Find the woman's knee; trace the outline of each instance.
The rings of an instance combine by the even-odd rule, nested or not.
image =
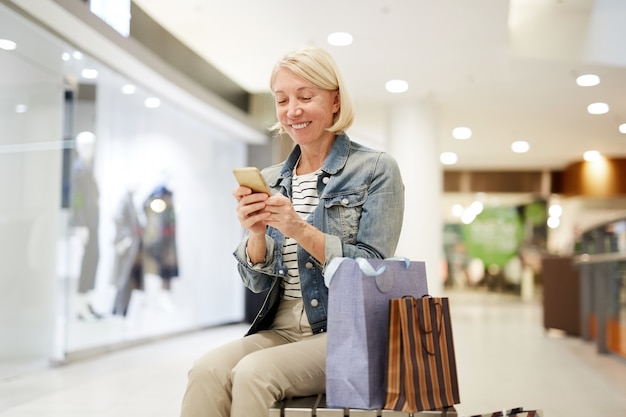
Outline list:
[[[256,352],[247,355],[239,360],[239,362],[232,368],[232,372],[233,376],[244,378],[253,377],[258,374],[263,372],[261,368],[263,368],[265,364],[257,358],[260,356]]]
[[[273,360],[269,360],[263,352],[254,352],[242,358],[232,369],[232,379],[234,383],[240,386],[246,386],[250,387],[256,385],[263,385],[267,387],[269,382],[273,379],[272,375],[277,372],[277,365]]]
[[[223,362],[225,362],[212,352],[208,352],[194,362],[188,372],[188,380],[203,380],[207,378],[216,379],[223,381],[230,379],[230,367]]]

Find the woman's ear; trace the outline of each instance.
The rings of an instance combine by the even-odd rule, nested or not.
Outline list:
[[[337,113],[339,110],[341,106],[341,103],[340,92],[338,91],[335,92],[332,109],[333,113]]]

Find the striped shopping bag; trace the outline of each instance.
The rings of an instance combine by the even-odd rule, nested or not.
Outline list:
[[[448,298],[437,298],[429,296],[419,298],[409,297],[390,299],[388,353],[385,409],[409,412],[444,409],[460,402],[454,347]]]

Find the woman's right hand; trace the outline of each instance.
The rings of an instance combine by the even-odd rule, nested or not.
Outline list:
[[[266,205],[265,202],[269,196],[263,193],[253,193],[249,187],[239,186],[232,191],[232,194],[238,202],[236,210],[238,219],[242,227],[250,232],[250,234],[258,234],[265,235],[266,224],[265,220],[272,214],[265,210]]]

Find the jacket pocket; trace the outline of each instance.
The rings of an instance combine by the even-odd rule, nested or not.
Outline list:
[[[338,193],[324,197],[324,204],[326,209],[328,233],[335,235],[340,236],[343,242],[353,244],[356,242],[358,228],[363,206],[367,198],[367,188],[360,188],[362,189],[353,190],[343,193]]]

